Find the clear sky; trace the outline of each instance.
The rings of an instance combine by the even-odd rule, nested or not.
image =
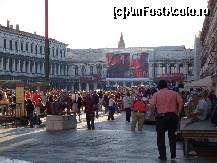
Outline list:
[[[195,34],[197,34],[202,28],[204,17],[180,17],[153,17],[149,16],[143,17],[128,17],[125,21],[122,18],[114,19],[114,7],[123,8],[124,6],[128,7],[132,6],[138,8],[148,7],[153,8],[171,7],[180,9],[188,7],[198,9],[206,9],[208,0],[49,0],[49,37],[59,40],[70,45],[68,47],[75,49],[80,48],[116,48],[120,37],[120,33],[123,32],[126,47],[148,47],[157,46],[184,45],[188,48],[193,48]],[[14,25],[19,24],[21,30],[33,33],[35,30],[37,34],[44,35],[44,0],[0,0],[0,24],[6,26],[7,18]]]

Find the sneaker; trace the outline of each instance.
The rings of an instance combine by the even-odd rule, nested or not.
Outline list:
[[[193,150],[188,153],[190,156],[197,156],[198,155],[196,151]]]

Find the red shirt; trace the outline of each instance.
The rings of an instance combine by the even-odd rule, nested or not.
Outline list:
[[[135,100],[132,105],[133,110],[138,111],[145,112],[146,110],[146,103],[142,100]]]
[[[40,98],[41,100],[41,98],[40,94],[36,93],[34,93],[32,99],[34,102],[38,103],[38,98]]]
[[[179,110],[177,105],[182,106],[183,104],[182,98],[181,97],[177,92],[170,90],[169,90],[166,88],[164,88],[154,94],[150,101],[150,104],[156,106],[159,113],[162,113],[173,112],[177,114]]]
[[[31,99],[31,95],[32,97],[31,92],[27,91],[25,94],[25,98],[27,99]]]
[[[92,100],[90,99],[92,98],[87,98],[86,102],[85,103],[85,108],[86,112],[94,112],[93,104],[94,106],[94,104]]]

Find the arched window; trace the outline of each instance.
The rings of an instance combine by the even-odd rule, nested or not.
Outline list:
[[[35,46],[35,54],[37,54],[37,53],[38,48],[36,44]]]
[[[79,66],[75,65],[75,75],[78,75],[78,67]]]
[[[90,69],[90,75],[93,75],[93,66],[91,64]]]
[[[102,73],[102,65],[97,65],[97,74],[101,75]]]
[[[58,58],[59,53],[59,49],[57,47],[56,51],[56,55]]]
[[[191,63],[189,64],[188,65],[188,74],[191,75],[193,74],[193,67]]]
[[[183,68],[183,64],[180,64],[179,67],[179,73],[184,73]]]
[[[53,47],[52,50],[53,57],[55,57],[55,49]]]
[[[84,76],[86,72],[86,69],[84,65],[83,65],[81,70],[82,76]]]

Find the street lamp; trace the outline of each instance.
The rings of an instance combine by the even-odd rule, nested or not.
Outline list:
[[[48,0],[45,0],[45,63],[44,61],[45,67],[44,65],[45,73],[45,86],[49,86],[49,66],[50,68],[49,59],[49,55],[50,51],[49,46],[48,29]]]

